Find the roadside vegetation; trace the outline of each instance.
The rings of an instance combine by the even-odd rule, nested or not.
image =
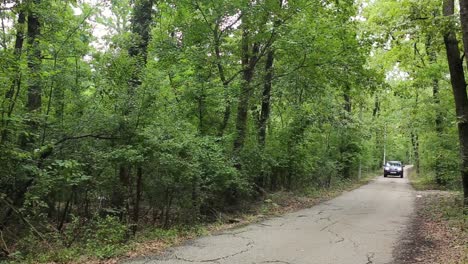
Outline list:
[[[114,1],[3,0],[0,7],[0,260],[22,262],[80,262],[80,258],[108,259],[129,252],[137,241],[153,241],[162,247],[208,232],[210,224],[244,218],[248,215],[268,215],[284,207],[279,200],[295,201],[301,194],[312,201],[335,195],[381,167],[384,160],[398,160],[414,165],[417,172],[439,187],[468,192],[468,102],[461,49],[457,39],[468,40],[461,30],[468,22],[454,7],[454,0],[433,0],[325,1],[233,0],[124,0]]]
[[[448,191],[462,195],[461,183],[460,180],[456,179],[447,183],[442,185],[437,183],[434,171],[430,171],[423,170],[418,173],[414,170],[412,170],[408,173],[408,177],[410,180],[411,184],[415,190],[420,191],[435,190]]]
[[[408,229],[408,238],[405,243],[399,246],[395,252],[398,261],[402,263],[413,263],[418,262],[431,264],[439,263],[462,264],[468,262],[468,215],[463,212],[463,194],[458,184],[448,185],[438,185],[433,175],[422,172],[418,174],[413,170],[408,175],[412,186],[417,190],[416,209],[416,215]]]

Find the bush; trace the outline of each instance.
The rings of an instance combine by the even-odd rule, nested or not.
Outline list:
[[[114,256],[121,251],[125,242],[127,241],[129,229],[125,225],[121,223],[117,217],[109,216],[103,218],[98,218],[95,223],[95,226],[87,230],[88,234],[87,233],[86,249],[89,253],[89,255],[95,256],[99,258],[106,258]]]

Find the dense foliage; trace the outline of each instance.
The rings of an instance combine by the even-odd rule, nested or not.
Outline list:
[[[362,171],[380,168],[384,159],[412,162],[439,185],[460,188],[457,128],[443,37],[450,28],[460,26],[455,19],[443,17],[441,4],[434,0],[369,1],[335,0],[312,1],[250,0],[114,0],[110,1],[6,0],[1,3],[0,62],[0,202],[0,246],[5,257],[24,251],[35,241],[57,237],[67,246],[90,237],[105,244],[122,243],[141,226],[152,225],[163,227],[213,220],[219,212],[238,210],[244,203],[280,189],[328,188],[340,181],[358,178]],[[87,227],[101,232],[91,233],[81,232]],[[105,236],[113,241],[102,242]]]

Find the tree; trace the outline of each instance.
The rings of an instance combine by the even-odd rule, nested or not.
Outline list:
[[[455,105],[458,124],[458,130],[460,146],[460,153],[462,162],[461,167],[461,174],[463,182],[465,210],[468,206],[468,97],[466,87],[466,83],[462,63],[462,59],[459,58],[458,43],[455,33],[452,31],[448,31],[444,37],[444,41],[446,46],[449,63],[453,93],[455,100]],[[463,33],[463,39],[465,50],[465,59],[468,52],[468,2],[462,0],[460,3],[461,16],[460,16]],[[454,1],[444,1],[444,16],[452,16],[454,13]]]

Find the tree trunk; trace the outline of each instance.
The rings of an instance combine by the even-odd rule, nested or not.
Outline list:
[[[345,102],[343,107],[347,116],[346,118],[348,119],[350,114],[351,114],[352,110],[352,106],[350,93],[350,89],[349,85],[346,85],[345,90],[343,94],[343,96],[344,102]]]
[[[142,83],[141,76],[147,61],[147,49],[149,44],[150,38],[153,9],[154,0],[136,0],[135,2],[131,19],[131,30],[134,36],[133,42],[128,50],[128,54],[137,61],[135,66],[136,68],[128,81],[129,86],[128,91],[129,98],[128,103],[123,110],[123,116],[128,117],[135,111],[133,104],[135,92]],[[137,174],[142,171],[142,167],[137,167],[137,172],[136,197],[133,197],[130,170],[131,164],[119,164],[119,175],[120,183],[125,193],[124,199],[117,197],[116,201],[125,203],[117,206],[121,208],[125,205],[127,208],[127,212],[130,213],[128,209],[130,200],[135,200],[134,206],[139,202],[138,177],[142,176]],[[135,133],[133,130],[138,128],[138,120],[133,128],[129,123],[124,121],[120,124],[123,141],[121,143],[126,145],[131,144]],[[139,210],[135,208],[133,216],[129,215],[133,220],[135,224],[138,222],[139,213],[134,213]],[[126,119],[131,120],[131,118],[127,118]],[[134,230],[136,232],[136,226]]]
[[[342,166],[342,174],[343,178],[347,179],[351,178],[351,171],[352,163],[350,159],[350,155],[355,155],[355,153],[350,151],[349,146],[351,139],[350,133],[347,131],[349,127],[344,127],[345,130],[341,138],[341,144],[340,149],[342,160],[341,158]],[[350,87],[347,83],[344,88],[343,95],[344,103],[343,108],[344,112],[344,116],[343,118],[346,123],[352,122],[351,116],[352,112],[352,105],[350,93]]]
[[[417,134],[413,131],[411,133],[411,141],[413,149],[413,154],[415,162],[416,173],[418,173],[420,172],[420,168],[419,149],[419,138]]]
[[[205,120],[204,114],[205,112],[205,104],[206,98],[204,86],[203,81],[201,85],[202,86],[197,95],[197,97],[198,113],[199,127],[198,125],[199,134],[202,136],[206,134],[205,132],[206,132],[204,120]]]
[[[23,48],[24,40],[24,33],[26,18],[25,12],[21,9],[18,14],[18,18],[16,28],[17,30],[15,39],[14,52],[14,56],[13,69],[14,73],[13,80],[11,84],[10,88],[5,95],[5,100],[7,104],[6,109],[4,103],[2,106],[2,127],[0,140],[0,144],[6,141],[8,136],[8,130],[9,121],[14,109],[17,97],[18,97],[21,85],[21,71],[19,66],[21,58]],[[5,115],[6,114],[7,118],[5,121]]]
[[[265,71],[266,73],[264,81],[264,86],[262,95],[262,99],[261,112],[259,122],[259,133],[258,137],[259,143],[262,148],[265,146],[266,138],[266,130],[267,124],[270,114],[270,104],[272,84],[273,73],[274,55],[274,50],[270,50],[267,54],[265,65]]]
[[[143,171],[141,167],[138,167],[137,170],[136,189],[135,199],[133,211],[133,225],[134,223],[133,230],[133,234],[135,234],[137,230],[139,218],[140,209],[140,205],[142,188],[142,183]]]
[[[71,194],[71,196],[67,199],[66,203],[65,208],[64,208],[62,213],[58,220],[57,230],[61,232],[68,215],[71,201],[72,201],[74,193],[74,190]]]
[[[168,188],[166,195],[167,195],[166,203],[165,208],[164,217],[163,228],[167,229],[168,227],[169,229],[170,221],[170,213],[173,201],[174,195],[174,191],[172,188]]]
[[[42,92],[40,72],[41,66],[41,51],[39,46],[39,42],[40,30],[41,29],[38,15],[33,9],[28,15],[27,31],[28,53],[28,60],[29,78],[28,83],[27,104],[27,108],[30,114],[38,111],[41,107],[42,99]],[[31,127],[33,131],[37,128],[37,122],[33,122]],[[33,0],[34,4],[36,5],[40,4],[40,0]]]
[[[40,75],[41,61],[41,51],[39,46],[40,24],[38,15],[35,11],[33,6],[29,11],[27,15],[27,41],[28,45],[27,54],[29,75],[26,107],[29,113],[32,117],[27,123],[28,128],[26,129],[33,135],[38,129],[38,125],[37,118],[35,118],[36,113],[40,111],[41,105],[41,79]],[[31,174],[29,178],[23,182],[18,182],[16,192],[13,199],[13,206],[20,208],[23,204],[26,192],[30,186],[34,183],[35,175]],[[35,141],[34,137],[23,135],[19,138],[20,146],[23,150],[30,150],[34,148]],[[12,213],[13,213],[12,208],[9,208],[0,224],[0,229],[6,226]],[[37,165],[40,169],[42,165],[41,156]],[[40,4],[40,0],[33,0],[34,5]],[[20,43],[14,43],[19,45],[22,41],[23,40],[18,40]]]
[[[375,97],[374,105],[373,114],[373,116],[374,118],[379,116],[380,110],[380,102],[377,94]]]
[[[460,16],[462,31],[462,35],[464,50],[464,56],[468,64],[468,9],[468,0],[459,0],[460,12]],[[444,0],[444,16],[452,16],[454,13],[454,4],[452,0]],[[456,36],[455,35],[454,37],[458,44],[458,40],[456,40]]]
[[[132,33],[134,33],[137,39],[135,40],[133,45],[129,49],[129,55],[133,57],[140,57],[143,61],[142,66],[146,65],[147,55],[147,49],[149,44],[150,38],[153,9],[154,0],[136,0],[131,21],[132,26],[131,27]]]
[[[440,111],[439,80],[436,76],[432,80],[433,102],[435,106],[435,111],[436,111],[434,120],[435,124],[435,128],[438,139],[437,145],[441,145],[443,129],[442,119],[443,120],[442,112]],[[432,38],[428,37],[426,43],[426,49],[429,59],[430,64],[434,64],[437,63],[437,53],[432,46],[431,39]],[[437,184],[441,185],[446,184],[442,178],[440,162],[436,161],[435,168],[435,179]],[[438,154],[438,161],[441,156],[442,155]]]
[[[129,189],[130,183],[130,166],[126,164],[121,164],[119,167],[119,171],[118,175],[119,177],[119,181],[121,185],[121,188],[115,188],[113,189],[112,200],[112,205],[114,209],[123,210],[124,206],[128,204],[129,195],[130,195]],[[123,218],[123,216],[120,217]]]
[[[197,223],[199,219],[200,213],[199,193],[199,182],[198,177],[194,176],[193,175],[192,181],[191,192],[192,208],[191,223]]]
[[[220,79],[223,85],[224,91],[225,107],[223,116],[223,120],[219,129],[218,134],[219,136],[223,136],[224,132],[228,125],[231,113],[231,105],[232,103],[230,99],[229,92],[229,82],[226,78],[224,67],[221,61],[220,36],[218,29],[219,25],[217,25],[213,31],[214,43],[214,47],[216,58],[216,63]]]
[[[271,42],[269,43],[270,47],[266,55],[264,85],[262,95],[261,107],[261,111],[258,124],[259,129],[258,133],[258,137],[259,145],[264,149],[266,141],[266,136],[267,124],[270,116],[271,108],[271,97],[272,83],[274,72],[273,66],[274,64],[275,52],[274,47],[271,47],[275,40],[276,33],[276,29],[281,25],[282,21],[277,18],[274,22],[274,26],[271,35]],[[280,10],[283,6],[283,0],[279,0],[278,2]]]
[[[251,45],[250,42],[250,33],[248,29],[246,29],[244,25],[242,37],[242,55],[243,77],[243,81],[241,87],[239,96],[239,100],[237,109],[236,130],[237,134],[234,141],[234,153],[237,159],[243,147],[247,131],[247,120],[248,116],[249,102],[252,92],[251,83],[254,75],[254,71],[257,60],[259,49],[258,43]],[[235,164],[239,169],[240,165],[238,159]]]
[[[452,89],[455,101],[455,105],[458,122],[458,127],[460,146],[460,152],[462,161],[461,168],[461,174],[463,183],[464,195],[464,203],[465,213],[468,213],[468,131],[468,98],[462,60],[460,54],[458,47],[458,41],[455,32],[449,31],[444,34],[444,41],[446,49],[450,73]],[[465,51],[466,55],[468,52],[468,4],[466,0],[460,0],[461,13],[461,22],[463,30],[463,36]],[[454,12],[454,0],[444,0],[444,16],[453,16]]]

